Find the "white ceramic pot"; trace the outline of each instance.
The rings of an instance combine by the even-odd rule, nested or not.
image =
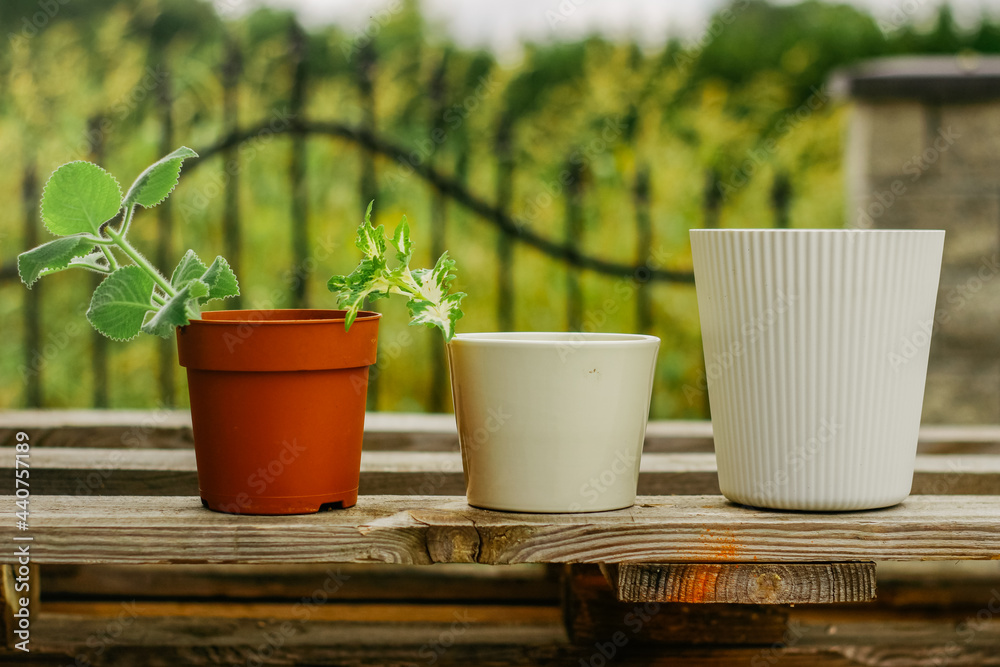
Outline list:
[[[584,333],[480,333],[457,335],[447,346],[469,504],[488,509],[528,512],[590,512],[625,508],[634,504],[659,338],[639,335]]]
[[[884,230],[694,230],[690,232],[721,492],[732,501],[758,507],[823,511],[870,509],[898,504],[910,494],[944,239],[944,231]]]

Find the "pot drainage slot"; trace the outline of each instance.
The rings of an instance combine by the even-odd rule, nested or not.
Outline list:
[[[332,502],[321,504],[318,511],[323,512],[336,509],[343,509],[343,501],[336,501]]]

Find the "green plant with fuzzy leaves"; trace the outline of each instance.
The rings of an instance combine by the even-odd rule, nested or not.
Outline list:
[[[81,268],[107,275],[93,293],[87,317],[96,330],[113,340],[129,340],[144,332],[167,338],[172,336],[176,327],[187,325],[192,318],[198,318],[206,301],[239,295],[238,281],[224,258],[218,257],[208,267],[189,249],[168,280],[127,241],[127,236],[137,207],[152,208],[165,200],[177,185],[183,160],[197,155],[192,149],[181,147],[158,161],[142,172],[123,197],[117,179],[97,165],[82,161],[69,162],[55,170],[46,184],[41,201],[41,217],[48,230],[60,238],[18,255],[18,269],[21,279],[29,288],[42,276],[72,268]]]
[[[405,215],[392,236],[388,238],[382,225],[374,227],[371,222],[372,201],[368,206],[365,217],[357,232],[356,245],[363,255],[363,259],[351,274],[344,276],[333,276],[328,283],[328,288],[337,295],[339,306],[347,311],[345,326],[349,329],[366,299],[374,300],[398,294],[409,298],[408,305],[412,325],[424,324],[439,329],[447,342],[454,336],[456,321],[464,315],[460,305],[465,293],[448,293],[454,277],[455,262],[444,252],[431,269],[410,269],[409,264],[412,257],[412,246],[409,227]],[[395,254],[396,264],[390,267],[390,251]]]

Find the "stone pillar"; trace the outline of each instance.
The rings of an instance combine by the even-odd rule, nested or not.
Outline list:
[[[848,227],[935,229],[947,230],[923,415],[924,423],[1000,423],[1000,57],[908,57],[870,61],[834,76],[833,90],[853,102],[846,153]]]

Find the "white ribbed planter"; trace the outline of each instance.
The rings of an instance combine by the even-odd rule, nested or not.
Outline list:
[[[469,504],[487,509],[527,512],[591,512],[627,508],[634,503],[659,341],[658,337],[622,334],[540,333],[481,333],[457,335],[447,346],[455,407]]]
[[[944,239],[944,231],[880,230],[692,230],[690,234],[721,491],[732,501],[758,507],[822,511],[870,509],[897,504],[910,494]]]

